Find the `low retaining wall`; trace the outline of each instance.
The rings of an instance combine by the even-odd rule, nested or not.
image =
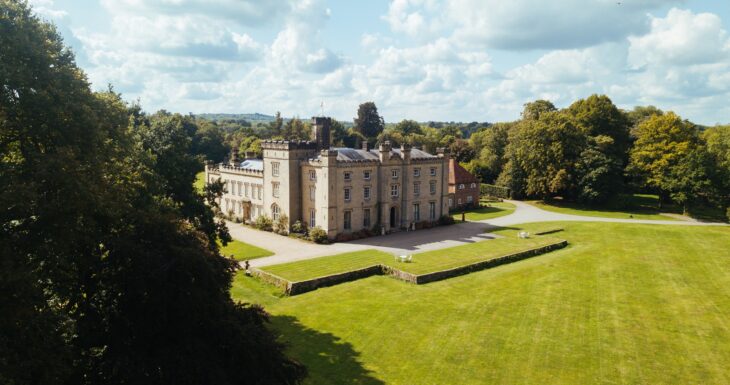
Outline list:
[[[291,282],[281,277],[257,268],[250,269],[251,274],[266,282],[281,288],[286,294],[291,295],[301,294],[321,288],[365,278],[376,275],[387,275],[399,280],[415,284],[423,284],[442,280],[518,261],[540,255],[566,247],[568,242],[564,240],[559,242],[545,246],[499,257],[455,268],[419,275],[403,271],[387,265],[375,265],[360,269],[312,279],[303,281]]]
[[[521,252],[474,263],[469,265],[441,271],[416,276],[416,284],[423,284],[442,280],[494,267],[501,265],[518,261],[547,253],[551,251],[563,248],[568,245],[566,240],[558,243],[553,244]]]
[[[289,283],[286,293],[290,295],[295,295],[315,290],[318,288],[325,287],[369,277],[374,275],[378,275],[382,274],[382,265],[376,265],[365,268],[342,273],[316,278],[309,280]]]

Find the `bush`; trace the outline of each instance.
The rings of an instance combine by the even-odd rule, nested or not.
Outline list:
[[[278,219],[277,220],[274,224],[274,228],[277,233],[279,233],[283,232],[288,233],[289,227],[289,220],[287,215],[285,214],[280,214]]]
[[[273,229],[273,224],[272,219],[265,215],[262,215],[257,217],[254,223],[254,227],[260,230],[268,231],[272,231]]]
[[[302,223],[302,222],[298,220],[292,225],[291,230],[292,233],[306,234],[308,229],[306,223]]]
[[[480,184],[480,195],[484,196],[495,197],[505,199],[510,199],[511,195],[511,191],[510,188],[500,186],[485,184]]]
[[[730,207],[728,207],[727,210],[726,215],[729,221],[730,221]]]
[[[451,216],[447,215],[442,215],[438,220],[438,224],[441,225],[450,225],[455,223],[455,221]]]
[[[314,242],[317,243],[321,244],[329,242],[328,241],[327,232],[325,231],[320,227],[317,226],[312,228],[309,231],[309,239]]]

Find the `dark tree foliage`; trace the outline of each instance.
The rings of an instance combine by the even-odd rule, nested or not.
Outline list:
[[[384,129],[384,120],[378,113],[377,107],[374,102],[366,102],[359,105],[357,116],[354,120],[354,126],[355,130],[365,137],[372,144],[378,136]]]
[[[225,136],[222,130],[214,124],[208,121],[201,119],[195,120],[197,129],[193,138],[192,149],[192,153],[202,156],[204,160],[211,161],[217,163],[223,161],[229,150],[225,143]]]
[[[267,316],[260,308],[233,303],[228,293],[236,263],[219,255],[216,239],[226,236],[224,229],[217,226],[204,199],[213,204],[222,187],[212,184],[203,198],[190,191],[197,159],[189,154],[195,133],[188,118],[162,113],[150,118],[112,92],[94,93],[53,27],[34,18],[24,2],[0,0],[0,180],[4,180],[0,195],[0,291],[0,382],[6,384],[290,384],[300,382],[305,369],[283,355],[282,348],[265,326]]]
[[[453,158],[457,161],[461,163],[466,163],[470,161],[475,158],[476,154],[475,149],[471,145],[468,140],[460,139],[456,139],[449,147],[449,149]]]

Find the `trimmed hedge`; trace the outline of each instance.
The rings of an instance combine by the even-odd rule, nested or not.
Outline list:
[[[480,186],[480,195],[485,196],[494,197],[504,199],[510,199],[512,194],[510,188],[500,186],[485,184],[482,183]]]
[[[304,281],[292,282],[271,273],[255,268],[250,269],[252,275],[283,290],[288,295],[297,295],[321,288],[365,278],[376,275],[387,275],[399,280],[415,284],[423,284],[442,280],[518,261],[550,252],[567,246],[567,241],[564,240],[548,245],[471,264],[446,270],[418,275],[400,270],[390,266],[379,264],[360,269],[316,278]]]

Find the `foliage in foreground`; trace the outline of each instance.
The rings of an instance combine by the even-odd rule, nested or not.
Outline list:
[[[0,208],[0,241],[0,305],[0,383],[87,384],[199,384],[288,384],[298,382],[305,374],[302,366],[284,356],[280,345],[266,327],[268,316],[260,307],[234,303],[228,295],[236,263],[220,256],[216,241],[229,239],[224,223],[214,218],[208,205],[214,206],[222,186],[210,185],[202,196],[193,190],[193,180],[201,165],[191,154],[195,138],[185,117],[163,113],[147,117],[138,106],[128,106],[114,92],[94,93],[53,27],[32,16],[25,2],[0,0],[0,146]]]

